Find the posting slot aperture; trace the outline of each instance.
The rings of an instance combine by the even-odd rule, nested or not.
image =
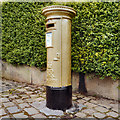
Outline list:
[[[47,23],[46,28],[49,28],[54,27],[54,23],[50,23],[52,24],[48,24]]]

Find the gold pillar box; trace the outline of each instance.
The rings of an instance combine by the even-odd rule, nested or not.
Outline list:
[[[46,15],[46,39],[47,57],[47,79],[46,86],[48,86],[49,92],[52,86],[53,89],[51,90],[53,91],[54,87],[56,89],[71,86],[70,90],[72,88],[71,83],[71,20],[75,15],[76,13],[73,8],[65,6],[55,5],[51,6],[50,6],[43,8],[42,13],[45,17]],[[48,99],[53,99],[49,97],[48,97]],[[53,93],[49,93],[47,94],[52,94]],[[60,97],[58,96],[57,96],[58,98]],[[51,108],[55,109],[52,107],[51,107]],[[69,89],[68,91],[70,91]],[[49,96],[51,95],[47,95]]]

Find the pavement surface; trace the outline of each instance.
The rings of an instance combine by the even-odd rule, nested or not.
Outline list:
[[[119,102],[118,101],[106,99],[101,97],[89,96],[82,95],[79,93],[73,93],[72,97],[73,103],[73,107],[65,111],[57,110],[52,110],[48,108],[45,106],[46,102],[46,97],[45,86],[41,86],[33,85],[25,83],[16,82],[11,80],[2,79],[0,82],[1,87],[0,88],[0,119],[5,118],[15,118],[13,119],[22,118],[29,118],[33,119],[38,118],[46,118],[44,119],[53,118],[67,118],[65,119],[72,118],[70,119],[77,118],[81,119],[79,118],[104,119],[104,120],[109,119],[114,120],[118,119],[120,120],[120,116],[119,111],[120,113],[118,106]]]

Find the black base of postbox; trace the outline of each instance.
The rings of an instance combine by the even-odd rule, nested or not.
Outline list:
[[[60,87],[54,87],[46,86],[46,106],[51,109],[58,110],[63,110],[63,111],[71,107],[72,105],[72,86]]]

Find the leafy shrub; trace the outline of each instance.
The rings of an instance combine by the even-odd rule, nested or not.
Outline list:
[[[119,2],[108,2],[110,3],[98,2],[90,3],[63,3],[63,5],[71,6],[76,10],[77,14],[72,20],[72,48],[71,52],[72,60],[72,71],[81,72],[95,72],[100,75],[102,78],[106,76],[110,76],[114,79],[120,79],[120,61],[119,57],[120,51],[120,44],[119,46],[120,41],[119,37],[120,35],[119,31],[120,25],[118,19],[118,10]],[[54,4],[60,4],[58,3],[52,3],[43,2],[45,3],[39,2],[32,3],[12,2],[14,3],[5,2],[2,6],[2,59],[10,63],[19,65],[26,64],[26,65],[39,67],[42,69],[46,68],[46,59],[45,36],[45,17],[41,13],[41,9],[46,6]]]

